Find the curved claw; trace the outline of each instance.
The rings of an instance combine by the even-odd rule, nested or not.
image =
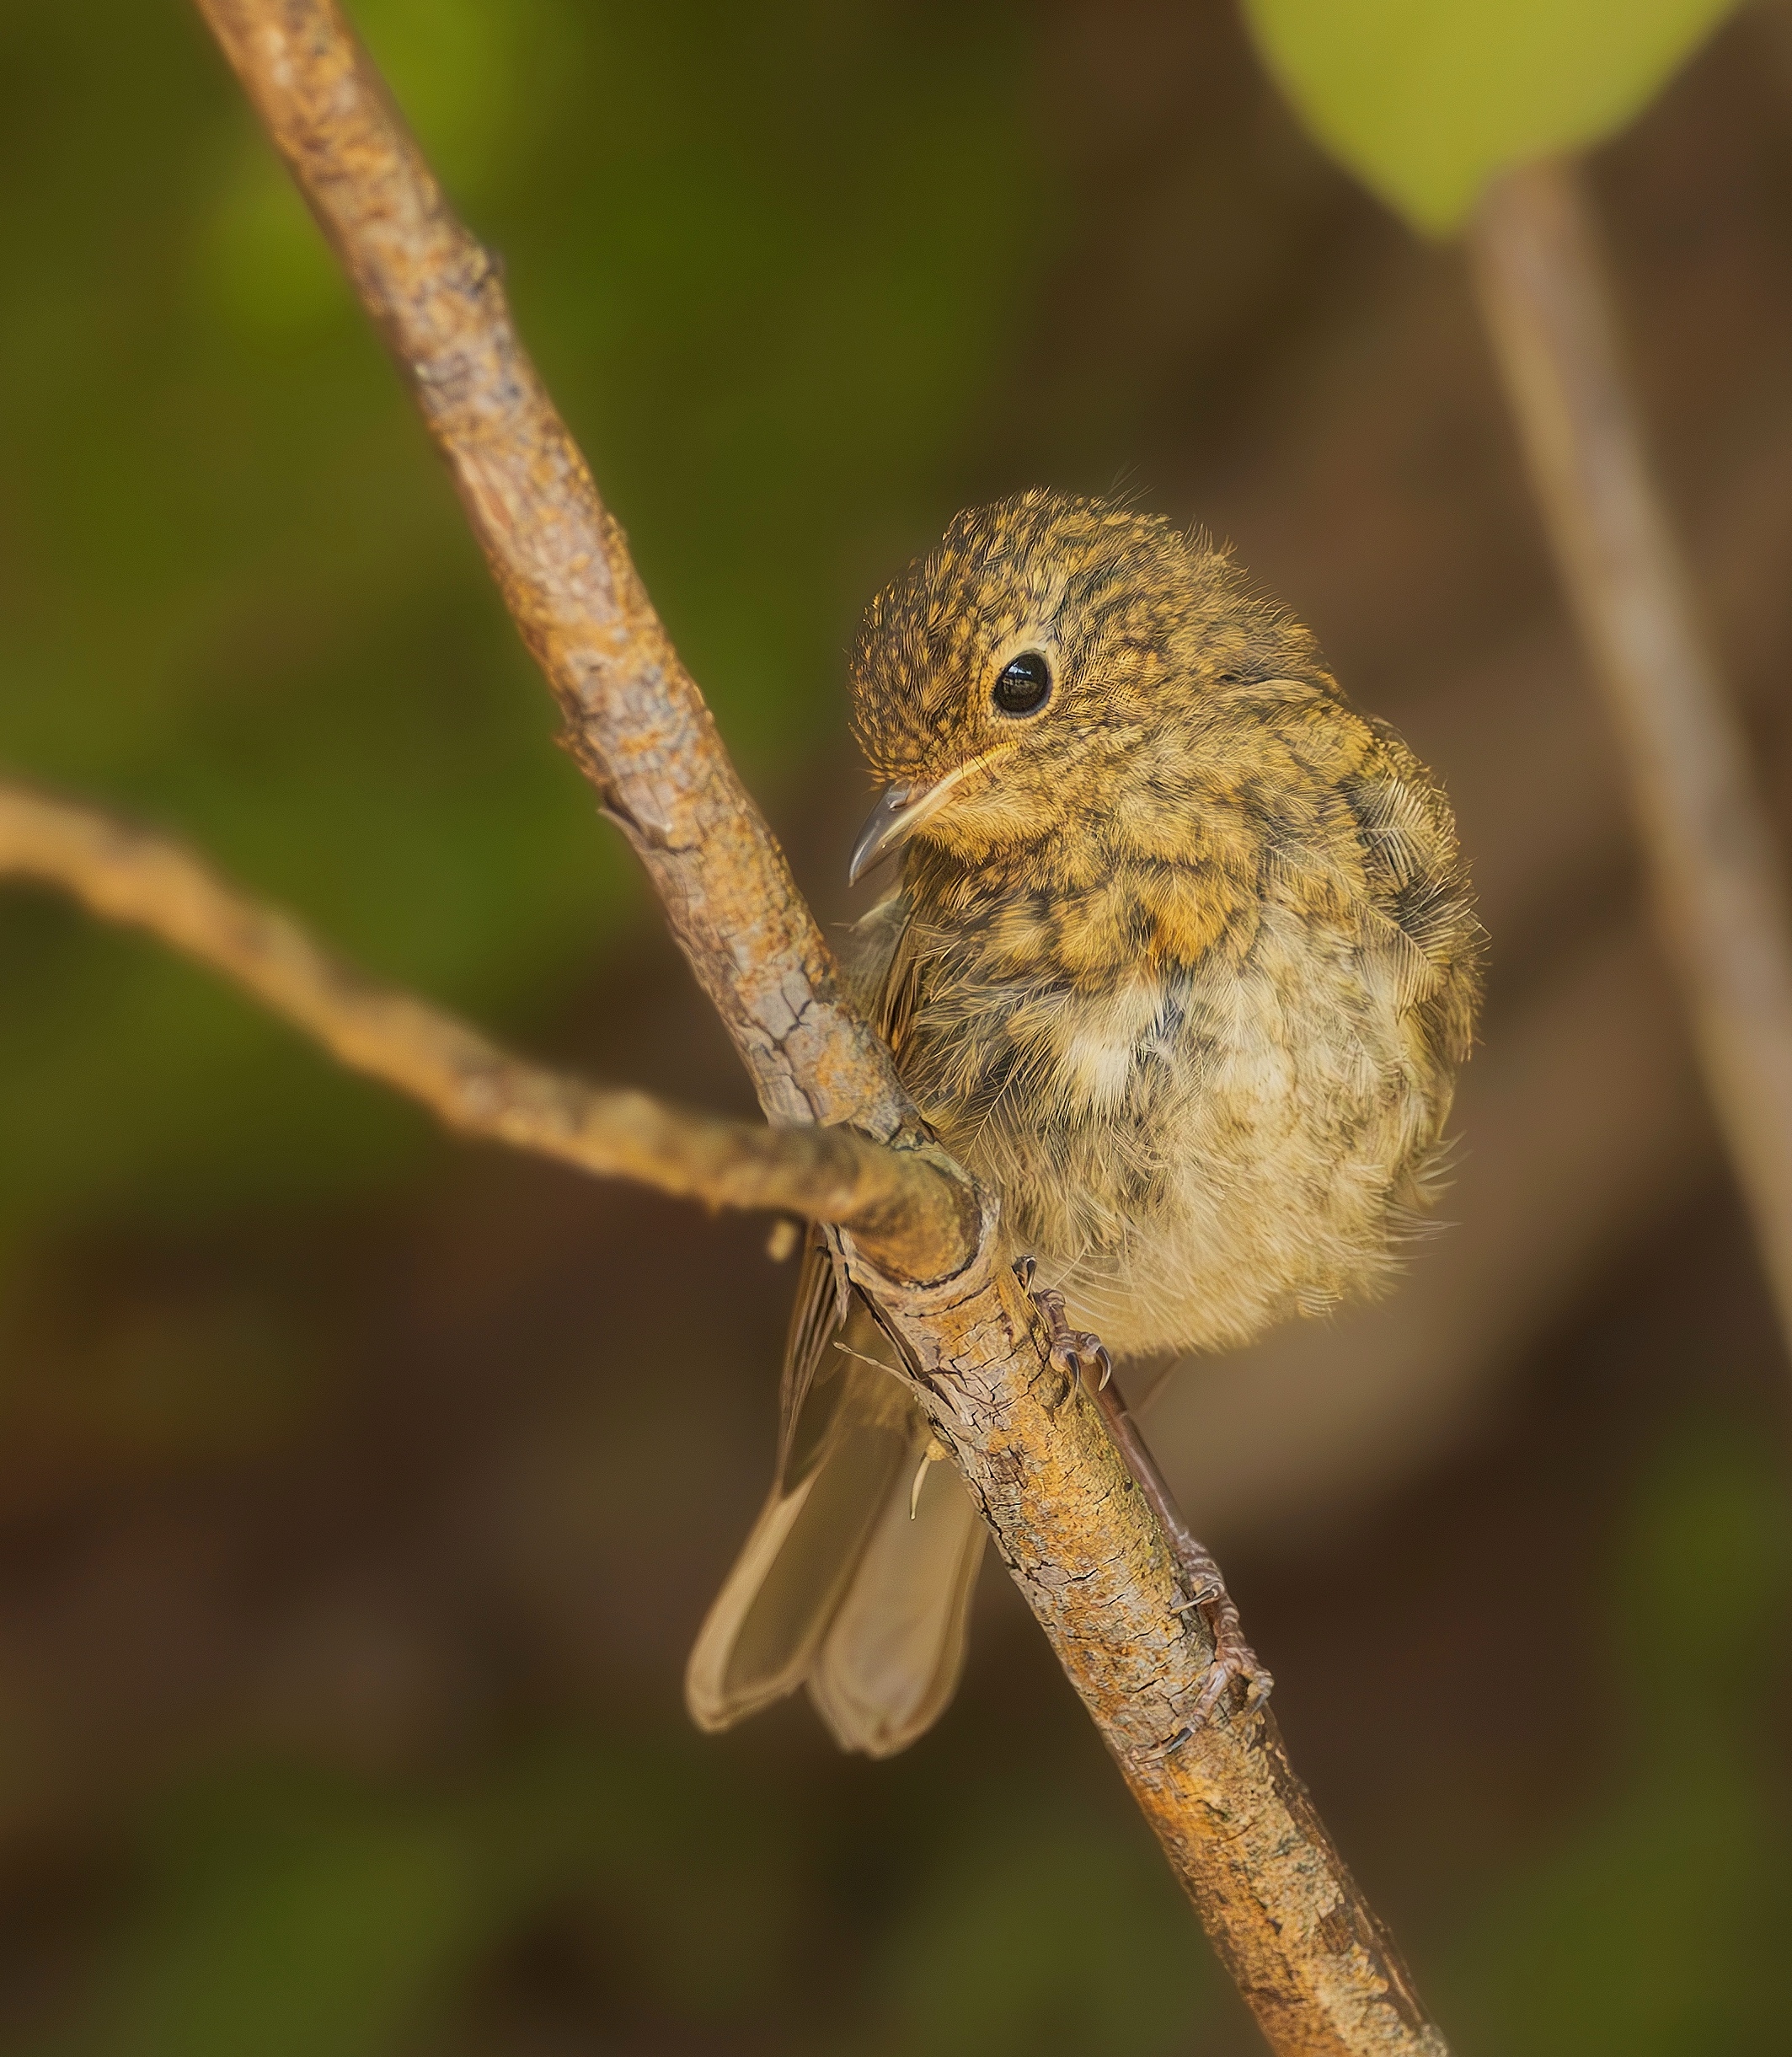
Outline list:
[[[1181,1615],[1198,1610],[1225,1596],[1225,1587],[1218,1583],[1210,1583],[1204,1585],[1190,1597],[1174,1604],[1169,1610],[1174,1614]]]
[[[1273,1690],[1274,1679],[1239,1635],[1235,1632],[1217,1637],[1213,1658],[1204,1675],[1201,1691],[1190,1720],[1190,1727],[1196,1731],[1206,1725],[1225,1693],[1235,1680],[1244,1680],[1247,1687],[1243,1705],[1246,1711],[1265,1703]]]
[[[1099,1369],[1098,1390],[1105,1390],[1114,1375],[1111,1357],[1098,1336],[1091,1332],[1075,1331],[1067,1326],[1063,1294],[1054,1288],[1035,1288],[1031,1283],[1037,1265],[1033,1257],[1025,1256],[1014,1262],[1014,1273],[1046,1320],[1050,1336],[1049,1360],[1069,1378],[1080,1379]]]
[[[1054,1337],[1051,1347],[1051,1360],[1070,1378],[1083,1377],[1099,1370],[1099,1390],[1105,1388],[1112,1376],[1112,1361],[1099,1338],[1091,1333],[1065,1329]]]

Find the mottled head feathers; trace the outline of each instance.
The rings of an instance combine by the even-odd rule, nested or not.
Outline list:
[[[1301,679],[1332,691],[1312,637],[1282,610],[1253,593],[1226,554],[1159,517],[1110,503],[1037,490],[956,517],[939,544],[872,602],[850,662],[855,726],[872,769],[885,783],[919,791],[956,774],[954,789],[920,833],[937,841],[1033,839],[1049,833],[1078,782],[1137,751],[1166,726],[1201,725],[1204,699],[1269,679]]]

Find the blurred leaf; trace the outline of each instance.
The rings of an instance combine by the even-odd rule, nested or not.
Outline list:
[[[786,1991],[787,1958],[800,1905],[792,1824],[769,1794],[730,1774],[705,1740],[689,1730],[644,1735],[591,1734],[541,1744],[506,1770],[481,1797],[473,1819],[488,1877],[507,1883],[514,1908],[538,1920],[548,1910],[580,1942],[602,1980],[627,2006],[687,2023],[726,2022]]]
[[[280,1272],[240,1247],[201,1254],[167,1238],[69,1240],[29,1268],[0,1264],[0,1444],[5,1481],[42,1487],[67,1466],[93,1473],[120,1464],[133,1468],[227,1465],[288,1441],[313,1414],[328,1384],[319,1371],[329,1360],[332,1323],[326,1310],[297,1294],[281,1294]]]
[[[107,1976],[97,2024],[72,2047],[83,2057],[376,2057],[393,2049],[479,1934],[483,1895],[472,1852],[447,1823],[358,1809],[324,1790],[249,1795],[185,1828],[152,1910]]]
[[[730,2017],[775,1986],[794,1904],[787,1836],[776,1816],[725,1775],[696,1737],[672,1740],[596,1737],[548,1744],[463,1788],[412,1794],[265,1767],[199,1781],[167,1803],[146,1842],[138,1903],[94,1983],[88,2020],[56,2046],[54,2057],[375,2057],[418,2048],[441,2020],[467,2017],[470,1995],[529,1935],[552,1929],[588,1953],[612,2008],[693,2024]]]
[[[1792,1915],[1792,1878],[1782,1809],[1765,1805],[1757,1773],[1723,1749],[1695,1744],[1677,1771],[1627,1797],[1575,1841],[1517,1879],[1484,1916],[1454,1979],[1455,2014],[1482,2026],[1485,2049],[1562,2057],[1708,2057],[1717,2052],[1770,2049],[1782,2009],[1776,1958]]]
[[[1480,2025],[1487,2048],[1571,2057],[1704,2057],[1707,2052],[1775,2048],[1784,2008],[1779,1956],[1792,1913],[1792,1808],[1763,1721],[1776,1673],[1783,1673],[1789,1598],[1792,1598],[1792,1498],[1782,1464],[1732,1433],[1694,1423],[1682,1429],[1643,1482],[1617,1583],[1618,1638],[1629,1657],[1633,1683],[1628,1771],[1573,1834],[1515,1872],[1458,1947],[1446,2011]]]
[[[1015,2057],[1098,2050],[1126,2051],[1132,2057],[1185,2050],[1213,1995],[1212,1971],[1206,1947],[1155,1846],[1137,1823],[1116,1810],[1110,1819],[1087,1817],[1074,1805],[1041,1812],[1035,1792],[1011,1810],[987,1807],[943,1836],[931,1884],[891,1931],[883,1956],[878,2017],[894,2030],[880,2045],[912,2057]]]
[[[1785,1626],[1792,1605],[1792,1492],[1780,1454],[1767,1444],[1741,1441],[1730,1426],[1698,1422],[1684,1427],[1643,1482],[1618,1585],[1618,1637],[1634,1685],[1639,1725],[1664,1749],[1672,1749],[1689,1699],[1709,1706],[1710,1728],[1748,1728],[1784,1658]]]
[[[1732,5],[1735,0],[1245,0],[1246,14],[1270,67],[1318,139],[1417,228],[1439,234],[1460,226],[1489,176],[1510,163],[1595,142],[1633,119]]]

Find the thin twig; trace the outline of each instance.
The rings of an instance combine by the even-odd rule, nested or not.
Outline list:
[[[1663,929],[1692,1023],[1707,1086],[1747,1201],[1786,1337],[1792,1342],[1792,919],[1780,852],[1752,768],[1747,737],[1700,623],[1629,387],[1591,210],[1578,169],[1566,162],[1540,162],[1506,174],[1488,190],[1468,238],[1482,303],[1559,566],[1618,735]]]
[[[575,752],[643,859],[678,939],[736,1042],[773,1119],[848,1120],[880,1140],[923,1133],[883,1047],[845,1004],[821,935],[645,596],[625,547],[515,335],[495,265],[450,214],[427,169],[332,0],[196,0],[408,377],[517,623],[567,712]],[[1396,1953],[1327,1837],[1266,1714],[1225,1710],[1191,1735],[1187,1722],[1212,1655],[1212,1636],[1184,1594],[1173,1552],[1089,1396],[1050,1363],[1043,1322],[996,1248],[996,1207],[986,1195],[978,1235],[960,1240],[959,1270],[926,1288],[885,1275],[848,1237],[845,1256],[920,1368],[918,1390],[989,1523],[994,1539],[1274,2049],[1344,2057],[1442,2052]]]
[[[239,892],[179,844],[111,817],[0,781],[0,871],[60,886],[103,916],[145,929],[249,989],[275,1012],[308,1032],[346,1065],[410,1095],[455,1128],[716,1207],[780,1209],[846,1227],[900,1272],[956,1233],[966,1187],[928,1152],[891,1149],[843,1128],[752,1125],[671,1106],[637,1090],[607,1090],[516,1058],[455,1018],[410,995],[372,982],[320,949],[291,918]]]

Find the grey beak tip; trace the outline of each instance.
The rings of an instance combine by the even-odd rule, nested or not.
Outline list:
[[[895,785],[888,788],[878,801],[859,837],[849,860],[848,885],[853,885],[901,838],[910,803],[910,789],[905,785]]]

